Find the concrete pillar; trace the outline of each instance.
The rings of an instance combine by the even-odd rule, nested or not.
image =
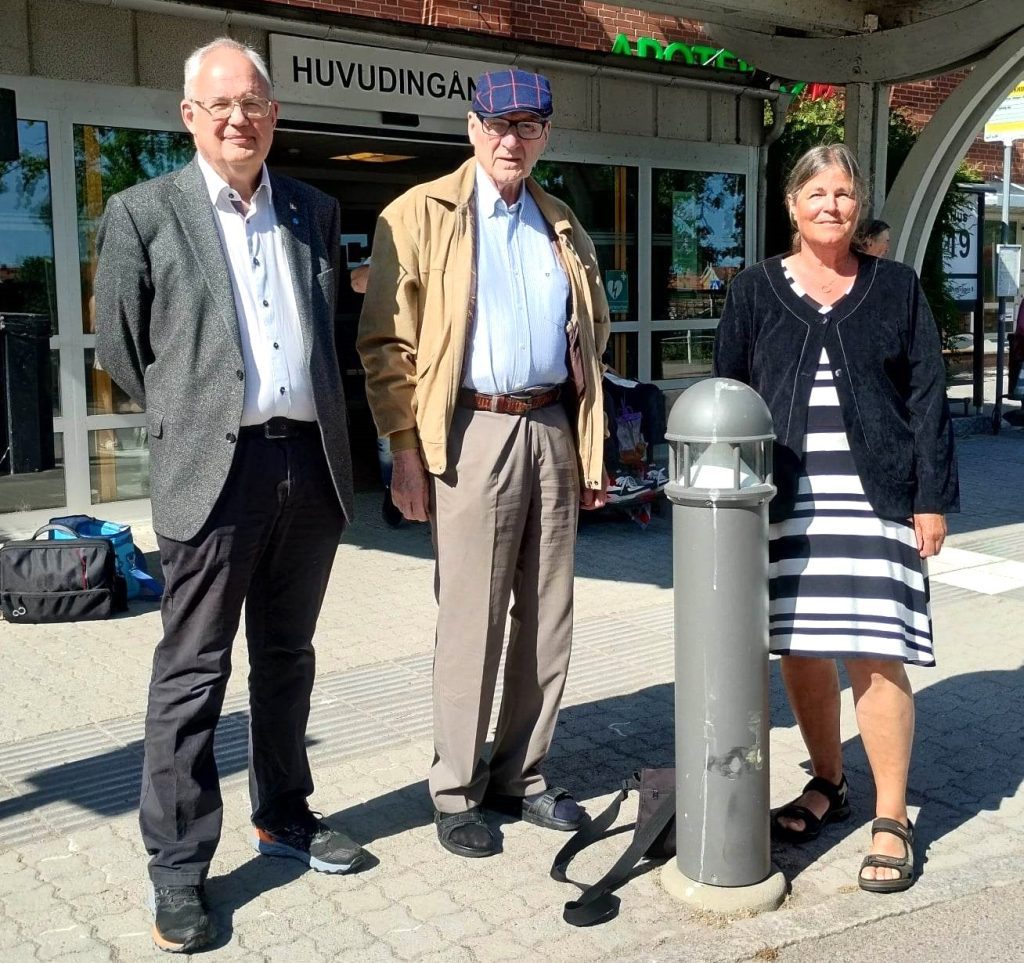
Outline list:
[[[868,185],[869,195],[863,209],[864,217],[875,215],[882,210],[886,196],[886,170],[888,139],[889,99],[890,89],[888,85],[877,83],[848,83],[846,87],[845,142],[857,158],[863,176]]]

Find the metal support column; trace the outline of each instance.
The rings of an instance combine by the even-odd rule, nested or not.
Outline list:
[[[998,299],[996,374],[995,395],[992,419],[993,434],[998,434],[1001,428],[1005,365],[1005,349],[1006,335],[1012,325],[1012,310],[1013,300],[1000,293]],[[1007,139],[1004,144],[1003,187],[1002,198],[1000,244],[1005,245],[1010,243],[1010,228],[1009,217],[1012,168],[1013,140]]]
[[[848,83],[846,87],[845,142],[857,158],[862,174],[869,187],[869,197],[864,205],[863,216],[876,215],[881,211],[885,200],[888,136],[889,98],[890,89],[888,85],[876,83]]]

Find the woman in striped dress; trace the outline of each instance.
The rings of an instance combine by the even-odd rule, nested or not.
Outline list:
[[[850,814],[840,738],[840,688],[835,659],[842,658],[851,683],[860,731],[875,783],[876,812],[870,849],[857,880],[866,891],[891,892],[908,888],[914,881],[913,830],[906,809],[906,789],[913,736],[914,706],[904,664],[934,665],[925,560],[940,551],[946,532],[944,513],[958,509],[958,486],[938,334],[914,273],[904,266],[858,253],[851,247],[864,193],[854,157],[846,147],[815,147],[799,160],[786,185],[786,199],[795,232],[793,253],[744,270],[733,282],[716,338],[715,372],[750,384],[763,396],[775,420],[777,495],[771,506],[769,650],[782,656],[782,671],[788,695],[810,756],[813,776],[800,796],[773,814],[773,834],[795,843],[815,838],[827,824]]]

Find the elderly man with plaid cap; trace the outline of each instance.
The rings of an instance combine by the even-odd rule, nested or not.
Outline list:
[[[383,211],[376,228],[371,276],[361,318],[359,348],[366,371],[367,393],[380,435],[389,439],[394,459],[392,498],[406,518],[431,522],[436,557],[435,588],[438,604],[433,690],[435,755],[429,778],[439,842],[459,856],[482,857],[497,852],[496,840],[481,811],[492,810],[554,830],[575,831],[586,815],[567,790],[549,786],[541,770],[551,743],[568,668],[571,647],[575,534],[578,510],[605,504],[601,358],[609,334],[609,316],[593,244],[568,206],[543,191],[529,176],[549,140],[552,99],[547,78],[518,68],[485,73],[477,82],[467,126],[474,156],[451,175],[411,189]],[[501,705],[489,760],[483,758],[505,628],[511,614]]]

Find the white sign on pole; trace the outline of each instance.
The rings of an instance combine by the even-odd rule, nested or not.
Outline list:
[[[438,117],[465,118],[475,89],[475,79],[482,73],[495,69],[495,64],[375,47],[276,34],[270,34],[270,66],[276,97],[285,102],[407,113]]]
[[[996,246],[996,296],[1000,298],[1015,298],[1018,292],[1021,267],[1021,245],[1015,245],[1002,244]]]
[[[957,302],[973,302],[977,297],[978,251],[981,244],[980,226],[977,214],[977,207],[973,206],[958,228],[943,237],[943,262],[951,293]]]
[[[1015,140],[1024,138],[1024,82],[1018,84],[1010,94],[995,111],[986,123],[984,129],[984,141],[989,142],[1011,143]]]

